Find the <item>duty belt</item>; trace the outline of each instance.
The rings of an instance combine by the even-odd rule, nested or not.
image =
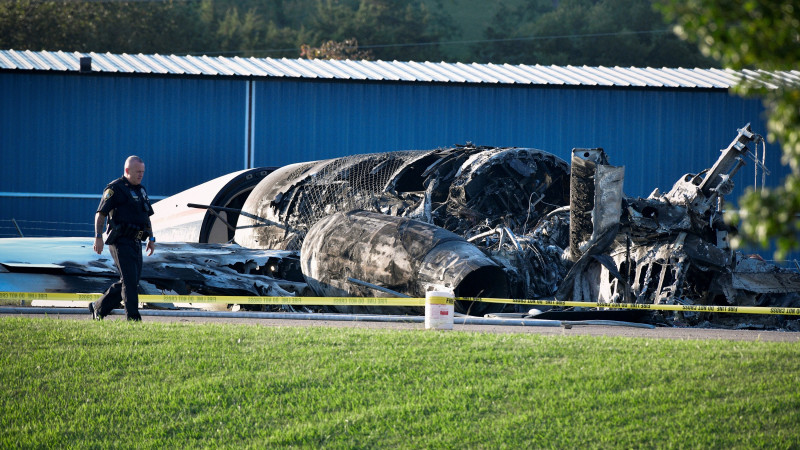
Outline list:
[[[139,230],[133,237],[136,239],[142,241],[147,237],[147,232],[143,230]]]

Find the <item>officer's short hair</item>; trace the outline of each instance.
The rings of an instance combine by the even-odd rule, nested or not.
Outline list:
[[[128,168],[132,162],[135,162],[144,164],[144,161],[139,157],[135,155],[131,155],[126,159],[125,163],[125,167]]]

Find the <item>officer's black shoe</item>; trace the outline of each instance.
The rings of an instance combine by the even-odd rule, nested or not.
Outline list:
[[[98,313],[95,308],[93,303],[89,303],[88,307],[93,320],[102,320],[102,318]]]

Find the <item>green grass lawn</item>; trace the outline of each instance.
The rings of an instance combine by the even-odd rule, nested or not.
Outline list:
[[[416,330],[400,331],[323,327],[271,327],[244,325],[0,318],[0,448],[34,447],[305,447],[586,448],[678,447],[707,448],[788,448],[800,446],[800,343],[673,340]]]

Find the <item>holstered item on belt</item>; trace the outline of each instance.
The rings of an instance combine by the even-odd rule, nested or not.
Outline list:
[[[110,245],[114,243],[118,239],[123,237],[130,238],[141,241],[145,241],[151,235],[150,231],[143,229],[139,226],[131,224],[118,224],[111,228],[106,243]]]
[[[120,232],[118,228],[111,228],[107,235],[105,242],[106,245],[113,245],[120,236]]]

